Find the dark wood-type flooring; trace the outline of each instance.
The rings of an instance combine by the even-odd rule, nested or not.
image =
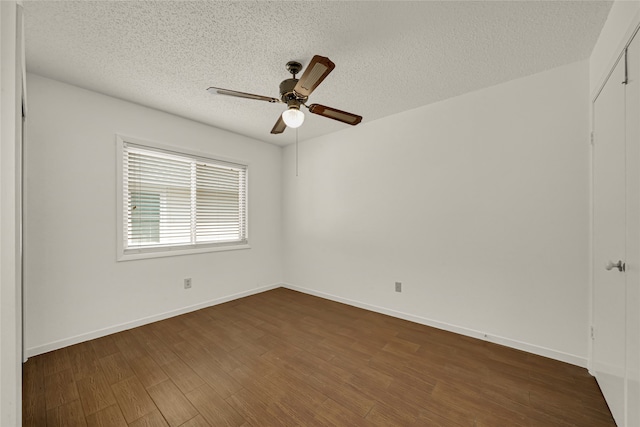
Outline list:
[[[280,288],[33,357],[23,367],[23,426],[254,426],[614,426],[613,419],[594,379],[585,369],[512,349]]]

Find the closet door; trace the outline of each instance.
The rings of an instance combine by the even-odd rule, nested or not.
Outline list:
[[[626,295],[627,303],[626,308],[627,324],[626,329],[627,343],[626,372],[627,389],[626,420],[627,426],[640,426],[640,35],[637,34],[628,47],[626,60],[627,68],[626,105],[627,187],[627,217],[628,229],[627,252],[628,268],[626,282],[627,290]]]
[[[594,339],[593,344],[593,371],[618,426],[624,426],[625,409],[626,307],[625,271],[622,266],[625,262],[626,228],[625,120],[625,62],[623,57],[618,63],[603,89],[594,102],[593,194],[593,279],[594,283],[593,306]]]

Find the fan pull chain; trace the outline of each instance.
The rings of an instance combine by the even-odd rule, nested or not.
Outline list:
[[[298,177],[298,128],[296,128],[296,145],[295,152],[296,160],[295,158],[296,166],[296,177]]]

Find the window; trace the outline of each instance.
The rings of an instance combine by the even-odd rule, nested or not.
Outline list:
[[[239,163],[213,159],[147,143],[142,143],[129,138],[118,137],[119,165],[119,246],[119,259],[121,260],[220,250],[248,248],[247,231],[247,166]]]

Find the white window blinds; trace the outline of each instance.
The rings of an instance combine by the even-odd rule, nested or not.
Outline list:
[[[159,250],[182,249],[191,247],[216,246],[247,243],[247,166],[173,152],[123,142],[123,231],[124,253]]]

